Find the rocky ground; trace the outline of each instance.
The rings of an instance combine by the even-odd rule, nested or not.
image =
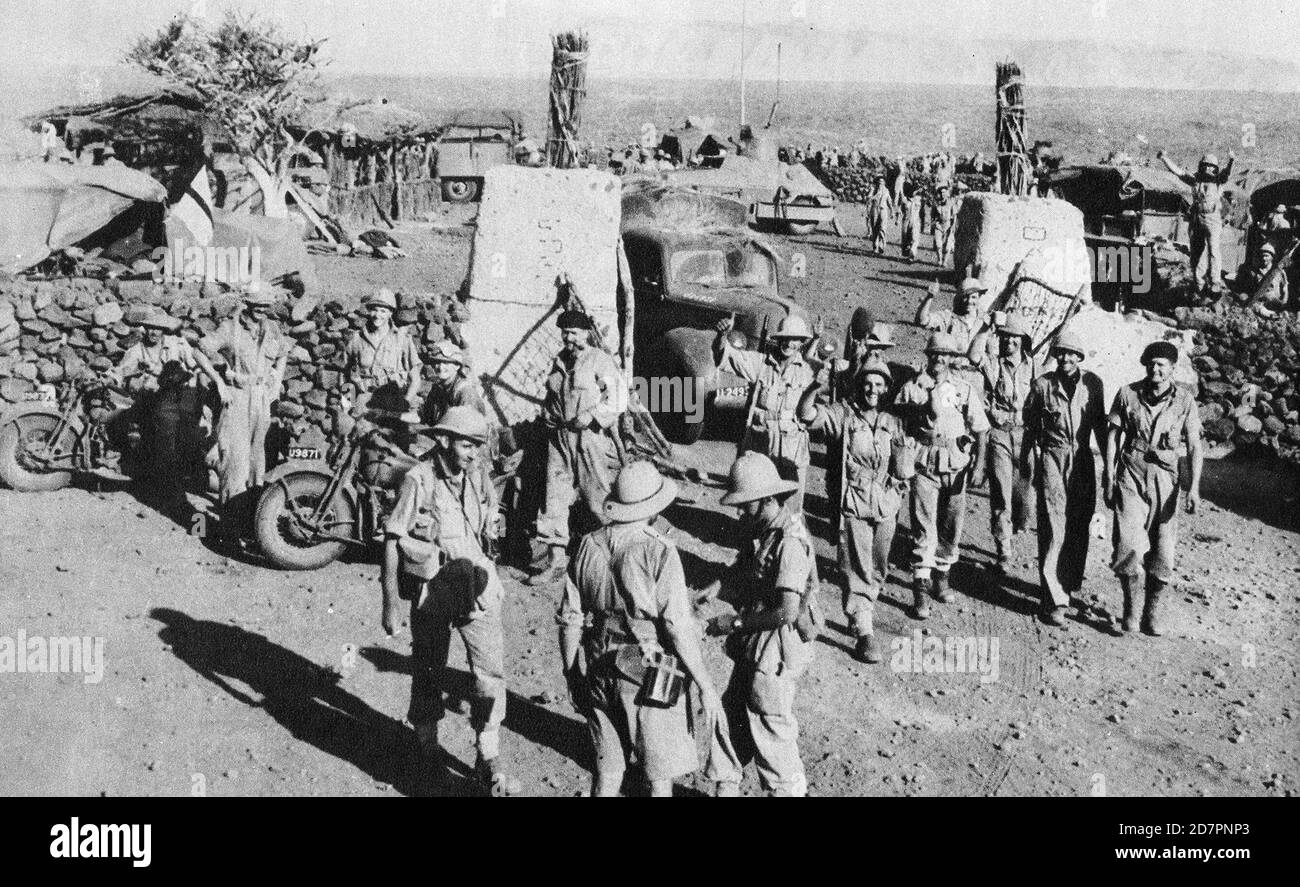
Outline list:
[[[1033,535],[1019,537],[1015,570],[998,586],[981,569],[991,553],[986,499],[973,497],[955,604],[940,607],[923,629],[930,636],[997,642],[996,670],[935,673],[907,655],[921,625],[906,616],[905,534],[896,541],[896,568],[879,611],[878,632],[896,661],[868,667],[854,661],[834,585],[820,594],[831,621],[796,704],[811,791],[815,795],[1294,795],[1299,787],[1297,591],[1300,586],[1300,532],[1294,476],[1252,461],[1228,460],[1207,464],[1202,513],[1182,519],[1180,556],[1165,638],[1113,637],[1106,628],[1120,593],[1106,566],[1109,540],[1094,538],[1084,609],[1062,630],[1037,622]],[[416,765],[404,717],[408,687],[409,635],[387,640],[378,624],[377,566],[363,559],[308,573],[281,573],[210,548],[202,522],[177,525],[125,489],[87,488],[32,496],[0,490],[0,635],[103,637],[103,681],[87,684],[81,675],[0,673],[0,745],[6,749],[0,794],[315,795],[469,793],[475,788],[463,778],[434,785]],[[587,786],[585,729],[564,700],[552,618],[557,591],[532,589],[508,575],[506,621],[510,695],[503,758],[528,795],[579,795]],[[859,237],[776,238],[781,255],[804,254],[807,277],[786,279],[784,287],[839,335],[853,307],[865,302],[894,323],[903,359],[919,361],[920,331],[906,324],[938,267],[866,255]],[[393,261],[320,257],[320,275],[327,295],[357,296],[378,286],[449,292],[464,278],[470,244],[464,214],[396,232],[411,257]],[[729,512],[716,504],[733,445],[706,439],[683,456],[712,477],[666,514],[692,576],[701,577],[735,551]],[[445,745],[462,764],[472,763],[472,736],[465,718],[452,714],[443,725]],[[825,532],[819,469],[809,499],[814,532]],[[711,640],[707,655],[720,684],[729,665]],[[451,666],[466,680],[463,652],[454,641]],[[692,795],[703,788],[688,779],[678,790]],[[820,541],[824,569],[834,552]]]

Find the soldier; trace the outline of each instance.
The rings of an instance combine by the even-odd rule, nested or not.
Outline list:
[[[796,482],[781,478],[771,460],[758,452],[740,454],[730,470],[729,489],[720,503],[739,508],[742,527],[751,542],[726,584],[739,603],[739,613],[719,615],[708,622],[707,631],[712,636],[726,635],[726,651],[735,664],[722,700],[736,755],[712,754],[707,776],[717,783],[718,796],[738,795],[743,765],[754,759],[763,788],[775,795],[801,797],[807,793],[807,781],[797,744],[798,726],[793,709],[799,679],[811,661],[819,618],[814,597],[818,582],[811,537],[800,513],[788,501],[798,488]],[[720,579],[706,593],[724,584]]]
[[[1236,155],[1230,149],[1228,164],[1220,171],[1217,155],[1207,153],[1201,157],[1196,174],[1189,174],[1159,150],[1157,154],[1169,171],[1193,188],[1193,203],[1190,228],[1191,246],[1191,267],[1194,279],[1200,282],[1199,271],[1202,254],[1206,259],[1206,276],[1203,289],[1215,292],[1222,288],[1220,235],[1222,230],[1222,204],[1223,186],[1228,182]]]
[[[876,173],[873,177],[873,184],[866,201],[866,221],[867,237],[871,244],[872,251],[878,254],[884,254],[887,228],[891,221],[894,205],[892,197],[886,186],[884,174]]]
[[[734,322],[729,318],[718,322],[714,353],[718,367],[745,380],[750,386],[746,425],[739,448],[740,453],[753,451],[769,457],[784,477],[797,482],[797,489],[793,509],[800,513],[810,454],[808,430],[797,418],[798,401],[813,381],[814,373],[804,357],[804,350],[813,337],[804,318],[791,314],[783,318],[771,338],[771,350],[767,356],[733,347],[727,336]]]
[[[128,348],[114,374],[136,398],[136,408],[147,439],[147,449],[153,457],[154,479],[165,502],[185,505],[184,478],[187,459],[192,456],[200,409],[196,371],[200,371],[211,380],[222,401],[229,398],[223,381],[206,356],[177,333],[182,322],[156,307],[151,307],[142,324],[143,338]]]
[[[660,661],[659,669],[671,673],[679,661],[683,675],[697,685],[710,735],[723,703],[704,665],[697,626],[689,599],[680,557],[674,544],[652,526],[655,517],[677,497],[677,484],[659,474],[651,463],[642,461],[624,466],[603,506],[607,525],[584,537],[574,558],[557,615],[563,667],[575,708],[585,715],[595,750],[592,797],[617,796],[628,761],[637,761],[650,785],[652,797],[671,797],[673,780],[698,769],[696,746],[689,730],[686,687],[672,700],[654,698],[654,674],[648,674],[647,663]],[[585,670],[579,663],[579,649],[585,656]]]
[[[902,190],[900,207],[902,216],[901,243],[902,251],[909,264],[915,262],[918,258],[919,241],[921,232],[921,218],[922,198],[920,190],[914,183],[905,183]]]
[[[1255,295],[1276,266],[1277,258],[1277,249],[1271,242],[1265,241],[1257,250],[1254,264],[1239,274],[1236,282],[1240,293],[1239,301],[1248,305],[1254,304],[1256,312],[1268,317],[1268,313],[1283,310],[1289,307],[1290,297],[1287,277],[1285,273],[1278,273],[1256,300]]]
[[[952,362],[965,353],[951,335],[934,332],[926,345],[927,371],[902,387],[897,401],[910,413],[911,435],[917,442],[916,473],[912,480],[911,518],[914,536],[914,618],[925,619],[930,615],[928,596],[931,590],[940,602],[949,603],[955,598],[948,585],[949,570],[957,561],[966,508],[966,485],[983,486],[985,434],[990,429],[983,400],[978,388],[952,369]]]
[[[996,550],[995,573],[1004,575],[1009,558],[1013,532],[1024,532],[1028,523],[1032,475],[1022,470],[1025,403],[1033,383],[1034,371],[1029,328],[1020,315],[1011,313],[997,329],[998,355],[994,358],[987,349],[985,332],[978,333],[967,352],[972,365],[982,376],[990,426],[987,449],[991,530]]]
[[[951,186],[940,183],[935,190],[935,200],[933,208],[934,222],[933,247],[936,257],[936,264],[945,268],[952,252],[955,233],[957,209],[957,201],[951,197]]]
[[[873,608],[889,574],[889,557],[903,494],[914,471],[915,454],[908,445],[900,419],[885,410],[885,402],[892,379],[888,366],[876,357],[862,364],[856,376],[854,400],[823,407],[814,403],[817,387],[810,389],[800,402],[800,419],[813,430],[823,432],[828,444],[828,476],[837,468],[833,493],[828,479],[828,490],[840,518],[838,532],[839,567],[844,580],[843,607],[856,637],[855,656],[866,663],[879,663],[881,656],[874,637]]]
[[[548,547],[549,561],[534,565],[538,569],[529,584],[543,585],[561,581],[567,573],[570,511],[576,499],[582,499],[586,524],[602,524],[603,503],[621,463],[616,439],[619,417],[627,407],[627,385],[612,356],[592,344],[593,319],[579,310],[565,310],[557,320],[564,346],[551,367],[541,418],[548,433],[544,508],[537,521],[537,539]]]
[[[407,328],[395,326],[392,320],[397,304],[395,295],[389,289],[380,289],[363,301],[366,317],[365,326],[350,339],[345,347],[344,380],[352,387],[357,413],[363,411],[370,392],[385,384],[394,383],[404,392],[408,402],[413,404],[421,383],[421,363],[416,345]]]
[[[967,366],[967,353],[981,325],[980,303],[988,288],[979,278],[967,277],[960,284],[953,300],[953,308],[949,310],[934,310],[931,305],[938,290],[937,283],[921,302],[914,318],[914,323],[930,331],[943,333],[952,336],[961,352],[956,364],[959,368]]]
[[[850,398],[855,391],[855,382],[859,368],[866,363],[875,360],[884,360],[884,352],[896,344],[892,340],[893,325],[875,321],[869,309],[861,306],[855,309],[845,336],[844,363],[836,365],[843,368],[835,382],[835,392],[844,391]]]
[[[1131,632],[1135,628],[1134,598],[1145,571],[1145,599],[1140,628],[1148,635],[1159,636],[1158,603],[1172,573],[1176,542],[1180,443],[1186,440],[1191,474],[1186,499],[1186,512],[1194,515],[1200,503],[1199,489],[1203,462],[1199,411],[1192,394],[1174,384],[1171,375],[1180,355],[1176,346],[1164,340],[1149,344],[1141,357],[1146,370],[1146,379],[1124,386],[1117,394],[1108,417],[1109,431],[1103,487],[1106,503],[1114,512],[1114,553],[1112,566],[1124,590],[1123,632]]]
[[[279,324],[267,315],[275,300],[270,294],[254,289],[245,294],[243,310],[236,316],[223,321],[214,333],[201,344],[211,357],[221,357],[225,364],[223,407],[217,421],[216,440],[218,454],[219,500],[225,512],[223,524],[242,507],[246,491],[261,486],[265,470],[265,438],[270,425],[270,406],[279,396],[292,341],[282,333]],[[223,533],[230,535],[238,528],[223,525]]]
[[[1081,590],[1089,545],[1089,526],[1096,507],[1096,477],[1091,441],[1095,437],[1099,450],[1105,451],[1105,408],[1101,378],[1079,368],[1086,355],[1082,339],[1067,327],[1054,342],[1052,352],[1057,367],[1035,379],[1025,406],[1025,429],[1020,457],[1023,473],[1034,476],[1038,503],[1038,554],[1042,595],[1043,618],[1051,625],[1062,626],[1071,598]]]
[[[452,628],[461,636],[474,682],[470,716],[476,735],[475,775],[498,796],[515,790],[499,765],[500,730],[507,704],[502,625],[503,588],[495,565],[485,552],[500,526],[494,489],[474,467],[487,436],[487,422],[470,407],[452,407],[430,431],[438,443],[403,478],[395,508],[385,523],[385,545],[381,573],[383,629],[391,636],[399,632],[401,600],[409,601],[413,651],[413,674],[408,718],[425,753],[435,759],[439,752],[438,725],[445,711],[442,694],[447,688],[445,672]]]
[[[421,421],[429,425],[436,424],[451,406],[470,406],[487,417],[488,409],[479,387],[469,375],[463,351],[453,342],[445,339],[436,343],[431,350],[430,361],[433,371],[433,378],[420,413]]]

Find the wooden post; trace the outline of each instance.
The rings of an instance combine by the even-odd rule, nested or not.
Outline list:
[[[1016,63],[1008,61],[996,65],[996,134],[998,185],[999,193],[1021,196],[1030,194],[1033,183],[1032,164],[1030,164],[1025,122],[1025,108],[1023,98],[1023,81],[1020,69]]]
[[[547,162],[555,168],[574,168],[577,164],[581,105],[586,93],[585,80],[588,51],[587,35],[583,32],[568,32],[552,36],[553,54],[550,85]]]

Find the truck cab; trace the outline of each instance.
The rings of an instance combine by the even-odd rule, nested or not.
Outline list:
[[[443,199],[452,202],[471,202],[480,196],[486,170],[494,166],[514,163],[516,146],[524,139],[521,118],[517,112],[502,111],[489,113],[461,112],[443,127],[437,142],[437,175],[440,181]]]
[[[694,387],[695,397],[703,397],[705,421],[696,421],[679,410],[665,409],[663,404],[646,404],[668,437],[679,442],[694,442],[718,411],[744,408],[748,399],[748,383],[716,368],[713,351],[718,321],[733,316],[732,344],[762,353],[781,320],[789,314],[804,314],[803,309],[778,294],[776,258],[769,248],[747,231],[679,230],[645,223],[623,228],[622,237],[635,296],[634,327],[634,373],[650,390],[673,379]]]

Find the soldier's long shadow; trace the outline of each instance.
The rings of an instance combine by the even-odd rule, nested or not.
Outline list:
[[[256,633],[231,625],[196,619],[170,608],[154,608],[149,615],[163,625],[158,634],[177,657],[232,697],[249,706],[262,709],[296,737],[356,767],[376,781],[386,783],[404,795],[428,795],[433,788],[422,766],[413,732],[338,686],[338,675]],[[255,698],[231,682],[244,684],[262,698]]]
[[[713,544],[734,548],[738,543],[740,535],[734,518],[709,509],[677,504],[669,506],[662,514],[664,519],[679,531],[705,544]]]
[[[532,744],[548,747],[588,770],[593,768],[591,742],[584,722],[552,710],[508,689],[505,728]],[[360,652],[378,671],[411,675],[411,657],[383,647],[369,646],[361,648]],[[444,672],[446,682],[444,688],[452,704],[459,700],[467,706],[472,694],[473,680],[471,673],[461,669],[448,667]]]

